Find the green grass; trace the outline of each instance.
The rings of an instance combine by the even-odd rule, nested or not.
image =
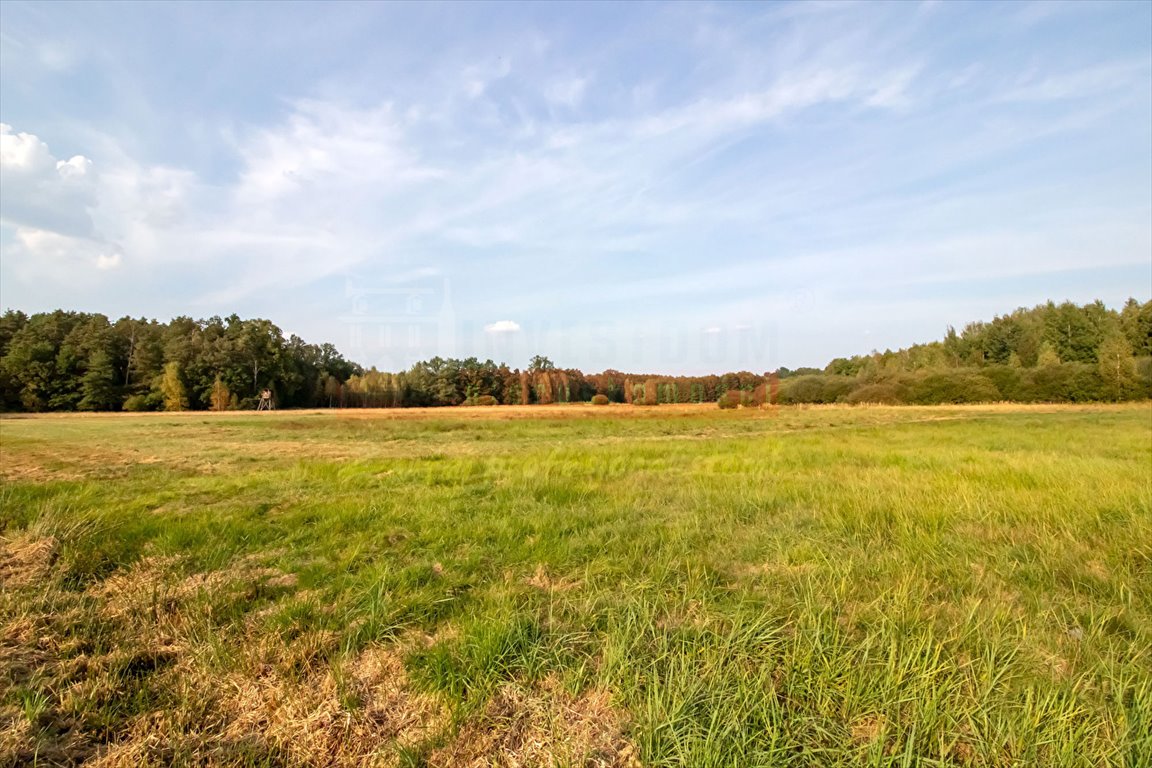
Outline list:
[[[0,756],[60,765],[103,756],[108,764],[295,765],[328,751],[332,764],[463,765],[464,742],[492,765],[526,745],[485,743],[476,733],[534,727],[553,732],[555,764],[628,764],[622,754],[632,747],[645,766],[1149,766],[1152,756],[1152,407],[1129,406],[783,409],[778,413],[685,408],[510,409],[367,417],[357,413],[196,414],[6,418],[0,421],[3,633]],[[312,735],[279,737],[277,722],[328,708],[343,714]],[[398,655],[406,672],[367,680],[356,665],[379,648]],[[609,734],[580,735],[610,701]],[[399,710],[425,712],[423,729],[400,725]],[[543,727],[548,712],[569,713],[562,726]],[[383,697],[386,678],[404,690]]]

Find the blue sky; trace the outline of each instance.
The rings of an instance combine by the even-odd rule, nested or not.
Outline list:
[[[59,307],[121,315],[263,316],[311,341],[332,341],[353,359],[393,370],[434,354],[502,358],[517,366],[539,352],[568,367],[678,373],[822,365],[832,358],[939,338],[945,328],[1051,299],[1119,303],[1152,295],[1152,3],[453,4],[21,3],[0,4],[0,306],[33,312]]]

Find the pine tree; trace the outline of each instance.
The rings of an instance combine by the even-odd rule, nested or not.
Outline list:
[[[92,411],[117,409],[119,402],[118,388],[116,383],[117,375],[111,360],[105,351],[98,349],[90,356],[87,369],[82,378],[81,385],[83,396],[78,405],[79,409]]]
[[[1152,301],[1148,301],[1141,304],[1133,298],[1129,298],[1120,314],[1121,326],[1132,350],[1134,356],[1152,356]]]
[[[402,372],[396,374],[395,379],[394,407],[403,407],[408,404],[409,390],[406,375]]]

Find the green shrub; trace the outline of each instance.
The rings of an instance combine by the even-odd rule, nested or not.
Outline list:
[[[1030,371],[1036,400],[1043,402],[1088,402],[1112,399],[1107,387],[1094,365],[1075,363],[1065,363],[1035,368]]]
[[[148,397],[143,394],[136,394],[128,397],[123,404],[123,411],[140,412],[153,410]]]
[[[907,388],[899,382],[893,381],[884,381],[875,383],[865,384],[855,389],[844,398],[845,402],[852,404],[899,404],[907,401]]]
[[[835,375],[805,375],[781,379],[778,397],[779,404],[822,403],[834,403],[849,393],[856,382],[854,377]]]
[[[1011,367],[1007,365],[991,365],[980,371],[980,374],[992,382],[1000,392],[1004,400],[1015,402],[1031,402],[1036,399],[1028,369]]]
[[[597,394],[592,397],[591,402],[593,405],[597,405],[601,406],[609,404],[609,399],[606,395],[602,394]]]
[[[735,409],[741,404],[742,394],[739,390],[731,390],[721,395],[718,401],[718,407],[722,409]]]
[[[465,402],[466,405],[484,406],[495,406],[500,404],[496,397],[490,395],[481,395],[470,400]]]
[[[1152,398],[1152,357],[1137,357],[1135,361],[1136,376],[1137,380],[1135,390],[1134,398]]]
[[[1003,396],[993,381],[972,371],[955,370],[927,373],[912,377],[905,401],[923,405],[992,402],[1002,400]]]

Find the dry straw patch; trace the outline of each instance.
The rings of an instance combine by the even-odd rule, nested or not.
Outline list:
[[[453,741],[430,755],[429,764],[438,768],[561,768],[567,766],[582,766],[586,768],[640,768],[641,764],[634,747],[623,735],[622,720],[606,692],[594,690],[575,697],[565,691],[556,679],[550,678],[534,688],[509,683],[498,690],[480,716],[464,724]]]
[[[581,587],[581,582],[577,580],[560,578],[554,578],[543,564],[538,564],[532,576],[525,578],[524,583],[536,589],[547,592],[566,592]]]
[[[815,564],[808,562],[799,562],[795,563],[774,561],[755,564],[750,564],[736,568],[735,573],[738,579],[761,579],[770,581],[789,580],[806,577],[816,573],[819,567]]]
[[[447,721],[447,710],[435,699],[411,690],[401,659],[394,651],[376,648],[360,654],[343,667],[340,676],[328,670],[296,684],[272,673],[254,680],[236,679],[228,681],[234,692],[225,707],[230,719],[222,734],[226,740],[232,741],[260,734],[265,741],[293,763],[304,765],[355,766],[388,766],[396,764],[396,747],[413,747],[443,729]]]
[[[390,768],[398,765],[398,749],[415,747],[444,730],[448,722],[447,709],[433,697],[411,690],[399,653],[391,649],[372,648],[340,665],[319,670],[298,680],[287,677],[270,666],[254,677],[237,672],[220,678],[187,663],[173,673],[186,686],[202,692],[215,692],[214,721],[185,728],[164,713],[154,712],[137,718],[119,742],[103,750],[88,766],[107,768],[168,764],[176,752],[190,757],[190,763],[205,766],[226,766],[236,763],[241,746],[246,754],[263,754],[277,765]]]
[[[0,584],[6,588],[26,587],[43,581],[47,576],[56,558],[58,550],[58,542],[53,536],[43,537],[27,534],[15,538],[0,540]]]
[[[851,727],[850,733],[853,743],[860,745],[870,744],[883,736],[887,728],[887,717],[881,713],[862,717],[855,721]]]
[[[89,589],[87,594],[99,600],[102,612],[110,618],[118,618],[145,608],[154,613],[163,608],[173,609],[180,603],[191,599],[202,593],[210,594],[240,584],[250,588],[256,585],[290,590],[297,585],[297,577],[274,568],[260,566],[256,557],[244,558],[223,570],[193,573],[182,577],[177,576],[182,559],[174,556],[161,557],[151,556],[140,559],[132,568],[118,571]]]
[[[251,634],[252,626],[228,642],[239,643],[237,663],[227,670],[214,667],[193,638],[187,604],[201,594],[235,589],[239,584],[292,591],[297,579],[248,557],[221,571],[184,574],[180,557],[147,556],[61,603],[30,602],[28,612],[5,619],[0,634],[0,653],[12,684],[41,674],[52,680],[51,702],[35,723],[18,706],[6,705],[0,712],[0,764],[38,759],[45,764],[121,768],[182,763],[220,767],[253,761],[292,766],[397,767],[405,750],[425,754],[430,765],[445,768],[460,766],[630,768],[640,765],[633,746],[623,737],[622,720],[605,692],[594,690],[575,697],[553,679],[534,685],[509,684],[498,690],[481,714],[453,731],[449,708],[440,697],[412,688],[401,659],[409,647],[445,639],[413,635],[389,648],[373,648],[335,662],[339,639],[334,633],[307,633],[290,642]],[[10,596],[25,595],[50,579],[60,546],[55,538],[27,534],[0,541],[0,580]],[[150,696],[166,691],[184,703],[177,708],[147,710],[98,733],[82,712],[113,705],[125,693],[123,675],[131,675]],[[98,621],[124,631],[113,650],[92,656],[64,638],[64,628],[89,620],[93,608]],[[534,589],[566,591],[580,583],[554,578],[542,565],[523,581]]]

